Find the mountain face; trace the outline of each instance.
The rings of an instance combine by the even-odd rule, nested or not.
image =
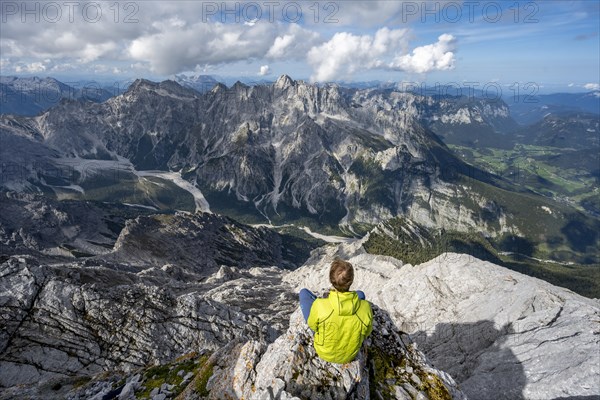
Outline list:
[[[41,79],[36,77],[32,78],[22,78],[6,76],[0,77],[0,90],[2,109],[2,114],[35,115],[42,111],[59,102],[61,98],[74,95],[75,90],[69,86],[52,78],[47,78]]]
[[[118,88],[106,88],[94,82],[76,83],[76,86],[71,86],[49,77],[41,79],[37,77],[27,78],[8,76],[0,76],[0,104],[1,114],[10,114],[30,116],[38,115],[58,103],[63,99],[74,99],[85,101],[101,102],[121,92]]]
[[[54,191],[40,181],[39,174],[48,184],[47,169],[76,169],[75,185],[85,173],[77,169],[78,159],[130,160],[131,166],[118,168],[124,177],[134,170],[179,170],[186,179],[200,188],[210,203],[223,208],[250,208],[257,217],[283,221],[307,217],[322,223],[346,226],[351,230],[361,224],[372,224],[391,216],[410,212],[416,217],[427,214],[428,221],[440,221],[455,213],[447,209],[451,201],[448,191],[461,191],[460,187],[445,184],[469,168],[454,157],[428,128],[428,124],[467,123],[444,113],[464,114],[450,101],[437,103],[426,97],[389,91],[343,89],[336,86],[317,87],[283,76],[274,85],[249,87],[239,83],[230,88],[218,84],[204,96],[170,81],[160,83],[138,80],[123,94],[100,104],[66,101],[37,118],[3,117],[0,126],[1,139],[13,149],[2,154],[4,160],[14,162],[26,178],[4,183],[8,186],[46,186],[40,190]],[[14,150],[29,145],[39,148],[38,165],[50,165],[35,170]],[[482,115],[496,116],[505,114],[502,107],[495,111],[488,105],[474,105],[474,118],[482,124],[493,124]],[[460,225],[477,225],[476,209]],[[437,197],[439,217],[425,210]],[[54,186],[69,186],[69,181]]]
[[[508,134],[519,127],[511,117],[509,107],[499,99],[475,98],[460,97],[456,98],[446,96],[434,105],[436,106],[427,118],[428,126],[434,132],[447,144],[459,145],[478,148],[483,147],[491,147],[504,148],[510,140]]]

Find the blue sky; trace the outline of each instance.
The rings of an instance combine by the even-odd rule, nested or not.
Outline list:
[[[600,2],[596,1],[402,1],[291,2],[287,1],[220,2],[175,1],[113,2],[0,2],[0,72],[4,75],[28,75],[114,80],[141,77],[163,79],[179,73],[253,77],[271,80],[285,73],[295,78],[322,82],[339,80],[352,81],[379,80],[383,81],[469,84],[480,87],[491,83],[506,88],[533,82],[540,92],[597,90],[600,79]]]

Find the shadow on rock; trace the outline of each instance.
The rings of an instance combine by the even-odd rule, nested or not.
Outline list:
[[[505,344],[509,333],[512,332],[512,324],[506,324],[498,329],[493,321],[483,320],[472,323],[445,323],[437,324],[434,332],[428,331],[420,331],[411,335],[434,366],[452,375],[457,382],[461,390],[471,399],[506,400],[524,400],[523,391],[527,382],[523,366],[516,356]]]

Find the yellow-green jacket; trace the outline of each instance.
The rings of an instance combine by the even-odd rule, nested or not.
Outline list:
[[[365,300],[360,300],[355,292],[339,292],[331,289],[328,298],[318,298],[313,303],[307,323],[314,332],[314,346],[317,353],[324,361],[343,364],[352,361],[358,353],[363,341],[372,332],[372,312],[369,302]]]

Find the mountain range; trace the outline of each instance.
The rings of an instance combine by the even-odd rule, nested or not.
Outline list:
[[[600,115],[600,91],[597,90],[583,93],[560,93],[541,95],[527,95],[516,98],[506,100],[511,110],[512,117],[521,125],[529,125],[537,122],[546,116],[551,115],[558,115],[568,113],[587,113]]]
[[[102,102],[123,92],[122,86],[116,85],[110,86],[91,81],[82,81],[66,84],[50,77],[42,78],[35,77],[31,78],[24,78],[12,76],[0,76],[0,109],[2,114],[9,114],[33,116],[45,111],[58,103],[63,99],[78,99],[84,101]]]
[[[462,157],[467,151],[495,162],[503,144],[540,151],[531,161],[567,166],[579,154],[582,168],[590,168],[586,154],[597,146],[598,125],[592,113],[549,115],[526,130],[517,125],[506,102],[479,98],[425,96],[384,87],[372,88],[313,85],[284,75],[271,84],[214,84],[210,90],[200,90],[207,77],[182,77],[158,83],[138,78],[123,93],[95,102],[68,95],[34,115],[0,114],[0,316],[0,398],[126,399],[273,398],[282,399],[341,398],[454,399],[595,399],[599,390],[597,361],[599,304],[598,253],[600,218],[575,206]],[[354,362],[340,367],[320,361],[312,348],[312,338],[298,310],[296,293],[304,286],[320,294],[327,289],[327,266],[338,256],[356,265],[355,289],[363,289],[374,307],[374,333]]]
[[[588,262],[595,240],[581,242],[569,227],[576,223],[578,231],[594,232],[599,223],[564,204],[526,192],[509,180],[468,165],[450,151],[435,132],[452,132],[462,128],[492,132],[495,126],[512,123],[505,103],[448,98],[440,100],[391,90],[345,89],[335,85],[320,87],[282,76],[272,85],[247,86],[239,82],[230,88],[219,84],[204,95],[171,81],[156,83],[138,79],[122,94],[101,103],[66,100],[37,117],[1,116],[0,121],[1,156],[4,164],[3,187],[47,193],[58,198],[117,200],[159,209],[196,210],[199,202],[214,211],[248,222],[278,224],[295,223],[331,233],[364,234],[381,222],[396,216],[406,216],[427,227],[440,227],[465,232],[475,229],[486,237],[521,236],[532,242],[539,256]]]

